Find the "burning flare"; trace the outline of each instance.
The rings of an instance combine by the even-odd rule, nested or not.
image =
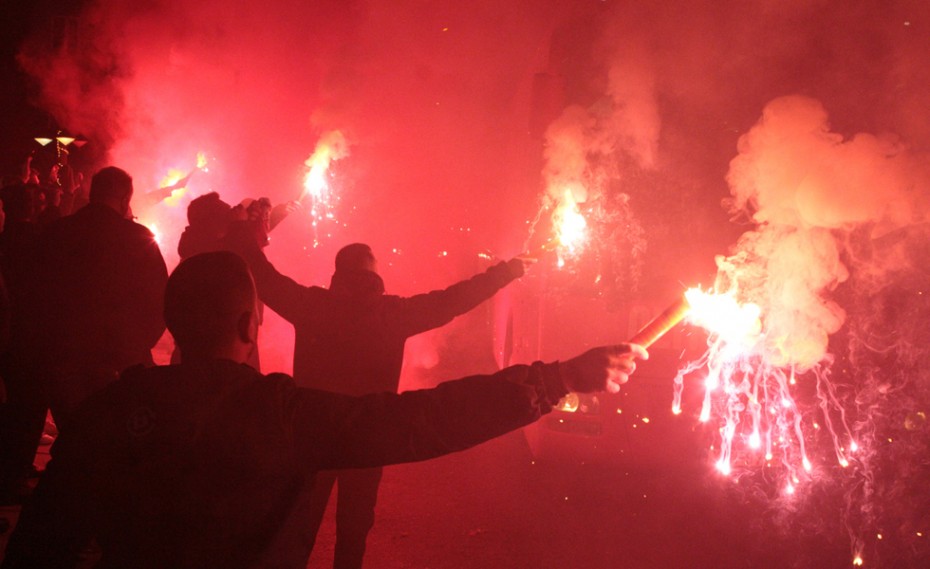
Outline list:
[[[328,171],[332,161],[338,160],[348,156],[348,148],[345,138],[341,132],[337,131],[329,131],[322,135],[310,157],[305,161],[305,165],[308,169],[304,178],[304,196],[312,199],[314,203],[328,204],[330,199],[330,187],[327,181]]]
[[[777,460],[785,467],[784,493],[793,495],[799,483],[810,475],[814,467],[807,453],[805,434],[805,420],[791,392],[800,372],[795,365],[787,364],[776,343],[768,342],[761,308],[755,304],[738,302],[735,292],[715,293],[691,289],[685,293],[690,308],[686,321],[708,331],[708,349],[702,357],[681,369],[675,379],[673,414],[682,413],[681,400],[685,376],[704,369],[704,397],[700,415],[700,422],[709,423],[716,418],[720,434],[718,457],[715,466],[722,474],[729,475],[737,461],[741,466],[768,465]],[[858,449],[841,408],[822,370],[816,365],[804,372],[816,381],[825,425],[833,439],[838,464],[843,467],[849,466],[849,455]],[[843,435],[839,435],[831,417],[838,409]]]
[[[196,160],[196,167],[186,173],[178,168],[170,168],[159,184],[159,190],[171,193],[163,199],[164,203],[170,207],[176,207],[187,192],[187,187],[194,174],[198,171],[209,172],[206,153],[201,151],[197,153]]]
[[[309,200],[311,205],[307,208],[312,218],[312,226],[316,229],[322,220],[331,220],[335,218],[333,211],[338,200],[334,196],[328,180],[330,176],[329,169],[332,162],[343,158],[349,155],[348,145],[344,136],[339,130],[325,132],[320,138],[312,154],[305,162],[306,170],[303,185],[304,191],[299,201]],[[314,237],[314,247],[319,243]]]
[[[558,245],[568,253],[573,254],[582,247],[586,238],[586,229],[587,225],[584,217],[581,213],[572,191],[570,189],[566,189],[553,215],[553,221],[556,229]]]

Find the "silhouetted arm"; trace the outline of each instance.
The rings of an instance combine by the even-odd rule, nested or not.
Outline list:
[[[306,317],[315,297],[311,289],[278,272],[258,245],[254,230],[245,223],[233,225],[224,240],[225,245],[232,251],[242,256],[248,264],[254,278],[259,298],[269,307],[289,322],[294,323]]]
[[[423,460],[465,449],[529,424],[548,412],[567,391],[560,377],[558,364],[538,364],[514,366],[492,375],[476,376],[444,383],[432,389],[405,392],[401,394],[379,393],[356,398],[313,390],[298,389],[288,408],[287,423],[293,425],[294,444],[307,446],[303,450],[308,462],[317,463],[321,469],[366,467]]]
[[[522,260],[515,259],[497,264],[482,273],[444,289],[397,300],[397,304],[391,317],[398,323],[401,331],[410,336],[447,324],[454,318],[471,310],[492,296],[499,290],[523,274],[524,266]]]

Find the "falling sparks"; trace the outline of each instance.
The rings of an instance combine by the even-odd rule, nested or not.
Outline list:
[[[809,478],[815,468],[806,449],[804,420],[790,389],[796,384],[796,368],[782,364],[782,354],[774,354],[763,324],[762,310],[756,304],[739,302],[734,293],[713,293],[691,288],[685,295],[691,308],[686,317],[688,322],[709,331],[708,349],[702,357],[681,369],[675,380],[673,413],[680,414],[684,377],[699,371],[703,373],[704,395],[699,417],[701,422],[718,425],[719,447],[714,467],[723,475],[732,475],[736,461],[741,465],[769,465],[777,458],[786,471],[785,495],[793,495],[801,481]],[[829,383],[816,367],[809,372],[817,379],[825,426],[833,438],[838,465],[849,467],[849,455],[858,449],[840,412],[840,422],[848,444],[843,444],[831,416],[840,407]]]

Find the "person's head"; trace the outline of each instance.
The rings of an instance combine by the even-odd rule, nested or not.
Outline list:
[[[182,261],[169,277],[166,287],[164,309],[165,321],[181,353],[182,362],[199,359],[229,359],[241,363],[246,361],[255,347],[258,328],[255,285],[246,263],[235,253],[222,251],[199,254]]]
[[[187,211],[188,223],[190,227],[195,228],[206,233],[220,237],[226,233],[233,216],[232,207],[220,199],[218,192],[210,192],[194,199],[189,203]]]
[[[368,245],[360,243],[354,243],[344,247],[338,251],[335,260],[335,269],[338,272],[351,271],[369,271],[377,274],[377,263],[371,249]]]
[[[89,198],[90,203],[104,205],[109,207],[124,217],[128,216],[133,190],[132,178],[124,171],[116,167],[104,167],[92,177]]]

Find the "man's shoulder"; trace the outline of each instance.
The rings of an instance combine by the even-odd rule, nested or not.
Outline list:
[[[288,375],[281,373],[264,374],[247,365],[223,359],[214,360],[166,365],[150,366],[139,365],[128,368],[121,375],[121,381],[128,385],[136,382],[157,381],[166,381],[174,379],[188,378],[193,381],[199,378],[207,380],[211,377],[233,382],[270,381],[287,381],[291,379]]]
[[[81,410],[86,418],[125,414],[126,410],[151,404],[155,405],[182,408],[197,400],[228,400],[249,399],[258,403],[259,399],[277,399],[281,392],[286,392],[295,387],[293,379],[286,374],[276,373],[265,375],[246,365],[225,360],[146,367],[141,365],[129,368],[123,372],[118,380],[111,383],[90,397]]]

